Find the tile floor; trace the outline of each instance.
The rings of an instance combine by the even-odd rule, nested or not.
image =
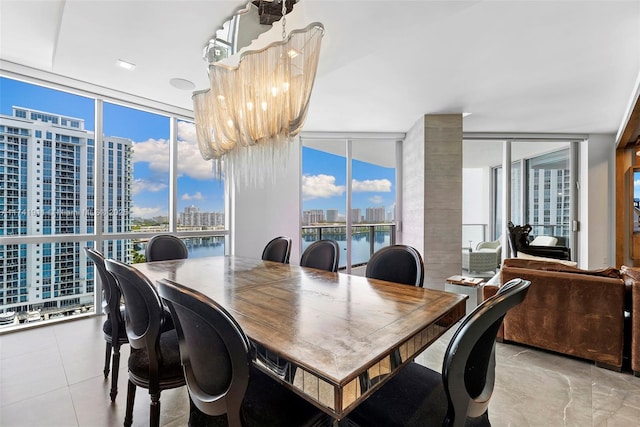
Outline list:
[[[92,317],[4,335],[0,335],[0,426],[13,427],[122,426],[126,397],[128,345],[123,347],[119,383],[119,392],[115,404],[111,404],[109,398],[110,380],[105,380],[102,374],[105,347],[101,331],[102,317]],[[497,343],[496,387],[490,403],[489,412],[493,426],[640,426],[640,379],[627,372],[618,373],[599,368],[590,363],[515,345]],[[161,425],[170,427],[186,426],[188,417],[188,400],[186,388],[164,391],[161,398]],[[442,355],[452,333],[447,333],[416,360],[440,371]],[[148,425],[148,393],[140,388],[135,399],[134,426]]]

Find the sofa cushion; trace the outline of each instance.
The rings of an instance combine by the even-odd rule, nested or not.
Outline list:
[[[557,243],[558,239],[554,237],[550,236],[538,236],[534,238],[535,239],[528,244],[531,246],[555,246]]]
[[[620,278],[621,274],[619,270],[615,268],[607,268],[592,270],[584,270],[577,267],[576,263],[568,264],[565,261],[540,257],[532,257],[534,256],[523,254],[527,257],[509,258],[504,260],[503,266],[518,268],[529,268],[539,270],[563,272],[579,274],[584,274],[603,277],[616,278]]]

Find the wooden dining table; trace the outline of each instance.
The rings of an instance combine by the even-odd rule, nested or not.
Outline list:
[[[230,312],[256,347],[256,366],[336,419],[340,420],[464,316],[466,296],[442,291],[405,285],[346,274],[329,272],[292,265],[235,256],[212,257],[142,263],[131,265],[154,282],[166,278],[203,293]]]

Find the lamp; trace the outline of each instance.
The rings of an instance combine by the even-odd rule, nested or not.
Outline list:
[[[237,66],[226,65],[221,62],[211,62],[209,66],[210,88],[193,93],[193,101],[198,143],[201,154],[205,160],[213,159],[216,172],[222,173],[223,158],[225,167],[232,166],[236,175],[244,176],[245,180],[257,182],[274,168],[273,162],[284,162],[286,151],[282,149],[300,132],[304,122],[317,69],[321,39],[325,28],[319,23],[313,23],[300,30],[294,30],[286,37],[286,2],[282,0],[282,41],[272,43],[261,50],[242,52]]]

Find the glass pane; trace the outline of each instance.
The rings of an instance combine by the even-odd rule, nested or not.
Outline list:
[[[71,235],[94,232],[94,184],[93,179],[95,147],[94,142],[94,100],[6,78],[0,78],[0,206],[0,237],[23,236],[35,237],[37,242],[28,244],[5,242],[0,247],[0,313],[15,313],[14,319],[0,319],[0,323],[42,319],[93,310],[93,293],[92,266],[86,262],[82,249],[84,243],[71,241],[51,242],[51,235]]]
[[[343,251],[340,255],[340,267],[345,266],[346,256],[344,252],[346,245],[344,224],[346,220],[346,172],[345,141],[332,140],[321,143],[322,151],[315,144],[313,148],[308,147],[306,141],[302,151],[302,206],[303,212],[302,251],[311,243],[321,238],[337,240]]]
[[[114,104],[104,103],[105,163],[105,193],[102,208],[105,213],[103,227],[105,233],[128,231],[149,231],[153,232],[168,231],[170,146],[170,119],[164,116]],[[110,215],[110,209],[116,213]]]
[[[198,148],[194,123],[185,121],[178,121],[177,135],[178,145],[178,231],[211,230],[223,230],[225,222],[224,210],[225,200],[224,181],[216,178],[213,171],[212,162],[203,159]]]
[[[1,268],[0,291],[0,305],[4,314],[0,319],[0,327],[70,316],[94,311],[94,270],[91,261],[85,256],[83,248],[87,242],[53,242],[49,243],[19,244],[0,245]]]
[[[395,236],[391,235],[394,229],[388,225],[395,223],[396,184],[395,179],[395,141],[371,140],[353,140],[352,145],[352,221],[354,225],[352,229],[352,249],[351,260],[352,266],[362,265],[367,263],[372,253],[395,241]],[[355,226],[364,223],[368,226]]]
[[[531,235],[536,236],[544,235],[558,237],[561,246],[569,246],[571,217],[570,176],[570,149],[566,149],[534,157],[527,161],[528,185],[528,200],[527,221],[532,227]]]

